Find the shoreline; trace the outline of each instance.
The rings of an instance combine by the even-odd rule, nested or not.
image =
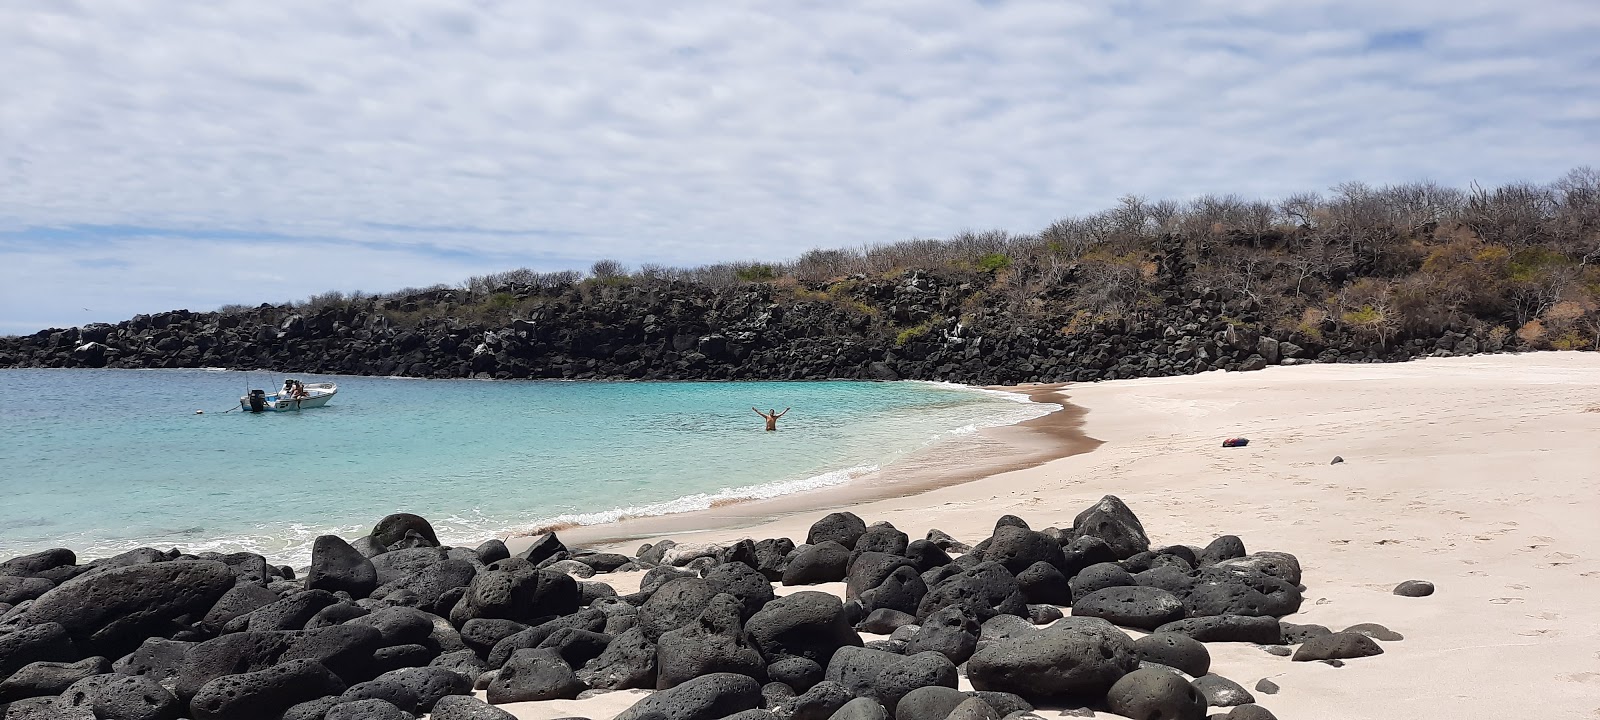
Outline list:
[[[634,517],[590,525],[560,525],[531,528],[502,538],[514,554],[547,532],[555,532],[568,544],[611,548],[634,540],[707,532],[725,532],[761,525],[799,514],[821,512],[882,500],[912,497],[942,488],[980,481],[1000,474],[1041,466],[1049,462],[1092,451],[1103,443],[1082,431],[1087,409],[1070,403],[1064,390],[1071,382],[1006,386],[966,386],[971,389],[1019,394],[1038,404],[1057,404],[1061,409],[1015,424],[981,429],[960,441],[944,440],[878,470],[859,475],[842,484],[762,499],[728,502],[689,512]],[[955,442],[965,445],[958,454]]]

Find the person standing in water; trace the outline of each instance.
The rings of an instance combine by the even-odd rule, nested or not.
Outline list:
[[[765,413],[754,407],[751,409],[766,420],[766,431],[777,431],[777,420],[788,412],[791,408],[787,408],[781,414],[774,409],[770,409]]]

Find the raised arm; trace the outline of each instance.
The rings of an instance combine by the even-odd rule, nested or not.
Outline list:
[[[778,413],[776,417],[781,417],[787,414],[791,408],[786,408],[783,412],[779,413]]]
[[[753,412],[763,417],[766,417],[766,414],[759,410],[758,408],[752,407]]]

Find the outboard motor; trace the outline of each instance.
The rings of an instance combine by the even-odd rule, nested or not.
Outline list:
[[[259,413],[264,411],[266,404],[266,394],[264,390],[258,389],[249,390],[248,398],[250,411],[254,413]]]

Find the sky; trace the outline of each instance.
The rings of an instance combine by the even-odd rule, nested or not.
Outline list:
[[[1102,210],[1124,195],[1182,199],[1215,192],[1273,199],[1354,179],[1376,184],[1428,179],[1455,186],[1553,180],[1578,165],[1600,165],[1600,8],[1594,0],[1184,0],[1180,2],[951,1],[550,3],[491,0],[316,1],[0,0],[0,269],[0,335],[123,319],[137,313],[288,301],[331,289],[379,291],[447,283],[509,268],[582,269],[599,259],[680,265],[794,257],[807,250],[994,229],[1031,234],[1059,218]]]

